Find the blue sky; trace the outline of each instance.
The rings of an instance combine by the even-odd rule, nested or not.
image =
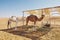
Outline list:
[[[42,8],[49,7],[60,6],[60,0],[0,0],[0,17],[9,17],[13,15],[14,16],[22,16],[23,12],[22,14],[22,11],[29,10],[37,9]]]

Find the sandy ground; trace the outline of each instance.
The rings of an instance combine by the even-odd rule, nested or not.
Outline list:
[[[53,27],[53,29],[49,32],[47,33],[49,34],[47,34],[43,36],[42,36],[40,40],[60,40],[60,18],[52,18],[50,19],[51,27]],[[2,31],[0,31],[0,40],[32,40],[32,39],[21,36],[15,35]],[[1,18],[0,21],[0,30],[3,29],[7,29],[7,24],[8,18]],[[18,24],[18,26],[19,26],[23,25],[21,20]],[[11,27],[15,27],[15,23],[13,21],[11,25],[13,26]],[[38,21],[36,25],[40,26],[41,22]],[[33,25],[32,21],[31,23],[30,21],[29,25]],[[47,23],[45,21],[47,20],[44,21],[43,19],[44,23]],[[25,24],[25,23],[24,22],[24,24]]]
[[[0,31],[0,40],[31,40],[31,39],[21,36],[14,35],[3,31]],[[3,29],[7,29],[7,24],[8,18],[1,18],[0,21],[0,30]],[[12,27],[15,27],[15,22],[12,22],[11,26],[12,24]],[[22,22],[21,22],[17,24],[19,25],[18,26],[22,25]]]

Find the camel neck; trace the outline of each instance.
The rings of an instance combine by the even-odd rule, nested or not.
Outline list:
[[[45,17],[43,16],[39,18],[38,17],[38,21],[40,21]]]

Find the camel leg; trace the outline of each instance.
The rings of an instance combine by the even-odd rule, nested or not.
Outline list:
[[[29,21],[27,19],[26,24],[27,26]]]
[[[9,21],[8,20],[7,28],[9,29],[11,26],[11,22]]]
[[[9,29],[9,25],[11,24],[7,24],[7,28]]]
[[[10,24],[10,29],[11,27],[11,22]]]
[[[36,22],[36,20],[34,23],[35,26]]]
[[[15,30],[17,30],[17,27],[18,21],[16,21]]]
[[[36,26],[36,21],[34,21],[34,26]]]

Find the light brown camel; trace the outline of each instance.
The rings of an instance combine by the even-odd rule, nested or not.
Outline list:
[[[31,15],[27,17],[26,20],[26,24],[27,26],[29,21],[34,22],[34,26],[36,23],[36,21],[42,21],[42,20],[45,16],[46,15],[41,15],[41,17],[39,18],[35,15]]]
[[[15,16],[11,16],[8,21],[7,28],[11,28],[11,22],[16,22],[16,25],[15,25],[17,28],[18,18]]]

